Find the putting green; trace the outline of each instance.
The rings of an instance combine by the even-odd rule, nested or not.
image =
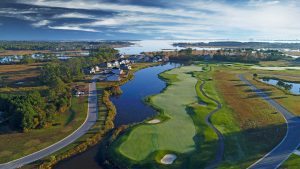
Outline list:
[[[161,123],[149,125],[150,124],[142,124],[133,129],[126,137],[117,150],[123,155],[133,160],[138,161],[144,160],[153,152],[161,150],[167,150],[182,153],[186,153],[195,150],[195,143],[193,139],[196,133],[195,127],[192,119],[186,111],[186,106],[192,103],[198,102],[197,94],[195,90],[195,86],[198,80],[190,75],[188,72],[197,71],[201,71],[201,68],[197,66],[184,66],[186,67],[177,68],[165,73],[175,75],[177,79],[162,93],[152,97],[152,103],[165,111],[165,115],[171,118]]]

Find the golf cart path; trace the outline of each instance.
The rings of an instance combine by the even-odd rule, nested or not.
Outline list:
[[[217,108],[210,112],[206,117],[205,121],[208,126],[213,129],[216,134],[217,134],[218,138],[218,146],[215,159],[205,168],[207,169],[212,169],[217,167],[218,165],[222,160],[224,152],[224,138],[222,134],[211,122],[211,116],[221,109],[222,107],[221,103],[218,101],[207,95],[203,89],[204,85],[205,85],[205,81],[203,81],[200,86],[200,90],[203,95],[207,98],[211,100],[217,104]]]
[[[0,164],[0,169],[15,169],[43,158],[65,147],[73,142],[83,135],[88,132],[88,131],[95,123],[98,117],[98,109],[97,96],[96,81],[97,75],[93,77],[92,81],[89,85],[89,89],[88,104],[87,116],[83,124],[76,130],[71,134],[58,142],[52,145],[41,150],[23,157],[6,163]]]
[[[277,110],[279,112],[282,114],[286,121],[287,127],[287,131],[285,136],[281,142],[279,144],[263,157],[249,167],[247,168],[252,169],[274,169],[280,167],[281,164],[288,159],[289,156],[298,148],[300,141],[300,118],[294,115],[285,108],[275,101],[269,97],[266,93],[261,90],[257,88],[252,84],[241,74],[242,75],[239,75],[240,80],[242,81],[250,87],[257,95],[261,97]]]

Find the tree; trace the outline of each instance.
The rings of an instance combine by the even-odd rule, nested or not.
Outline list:
[[[106,47],[102,47],[98,49],[97,50],[91,51],[91,56],[95,57],[100,61],[109,61],[113,59],[116,59],[116,55],[118,54],[118,50],[117,50],[113,48]]]
[[[30,64],[35,62],[35,61],[32,57],[28,55],[24,55],[20,62],[23,64]]]
[[[255,74],[254,72],[253,77],[255,80],[258,76],[258,74],[256,73]]]

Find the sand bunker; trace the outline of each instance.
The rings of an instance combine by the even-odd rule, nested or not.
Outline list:
[[[176,160],[177,156],[174,154],[167,154],[161,159],[161,163],[164,164],[171,164]]]
[[[153,119],[149,121],[146,123],[153,124],[159,123],[162,122],[158,119]]]

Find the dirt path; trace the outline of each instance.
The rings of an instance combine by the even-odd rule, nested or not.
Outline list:
[[[203,89],[204,85],[205,85],[205,81],[204,80],[200,86],[200,90],[203,95],[217,104],[217,108],[210,112],[206,117],[205,121],[208,126],[213,129],[216,134],[217,134],[218,138],[218,148],[217,150],[215,159],[205,168],[207,169],[212,169],[219,165],[223,158],[224,150],[224,138],[222,134],[211,122],[211,116],[221,109],[222,107],[221,103],[218,101],[207,95]]]

